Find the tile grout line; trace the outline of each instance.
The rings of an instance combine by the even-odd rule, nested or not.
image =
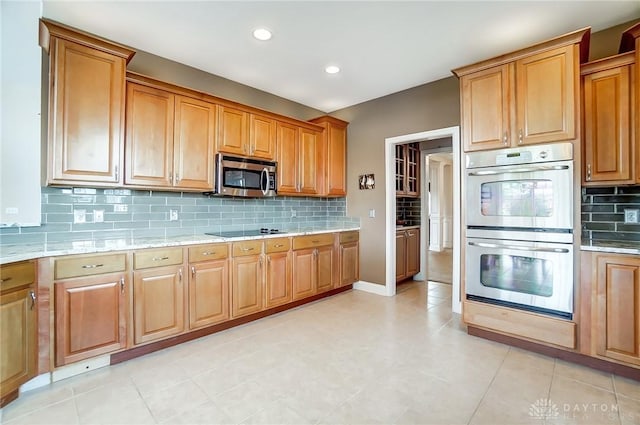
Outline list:
[[[495,380],[500,370],[504,364],[509,353],[511,353],[512,347],[509,347],[504,356],[500,365],[496,370],[490,382],[484,392],[481,398],[475,408],[466,425],[470,425],[474,417],[477,413],[480,406],[484,400],[491,387]]]

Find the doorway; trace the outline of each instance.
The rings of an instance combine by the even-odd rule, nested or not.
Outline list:
[[[451,142],[453,178],[453,184],[452,255],[452,310],[457,313],[461,313],[460,280],[460,179],[461,174],[460,155],[460,130],[459,126],[458,126],[393,137],[385,139],[385,169],[389,170],[386,174],[385,182],[386,200],[386,256],[385,295],[392,296],[396,294],[396,248],[395,244],[396,196],[395,173],[389,171],[395,168],[395,145],[415,142],[428,143],[436,140],[450,138]],[[429,236],[427,208],[421,207],[420,244],[422,252],[427,252]],[[421,255],[420,264],[420,271],[416,277],[418,279],[426,280],[427,266],[427,255]],[[423,183],[421,190],[421,199],[426,199],[428,192]],[[423,164],[420,171],[425,172]]]

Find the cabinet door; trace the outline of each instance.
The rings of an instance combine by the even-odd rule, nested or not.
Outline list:
[[[317,194],[319,191],[319,185],[318,185],[320,169],[318,156],[320,156],[318,135],[315,131],[302,128],[300,130],[300,173],[299,192],[306,194]]]
[[[239,155],[249,155],[248,142],[248,125],[249,113],[244,111],[228,107],[219,106],[218,138],[217,143],[217,150],[221,152]]]
[[[0,296],[0,398],[4,398],[8,394],[18,389],[20,385],[36,375],[37,349],[36,309],[32,301],[33,287],[19,290]]]
[[[621,256],[598,256],[597,261],[597,293],[595,305],[597,309],[596,330],[596,350],[597,354],[633,364],[640,365],[640,258]]]
[[[55,365],[59,366],[125,348],[126,344],[126,277],[122,274],[89,276],[55,282],[55,292],[56,354]]]
[[[316,290],[315,287],[316,273],[317,275],[316,267],[317,263],[315,257],[315,249],[293,250],[293,300],[297,300],[305,298],[315,294]]]
[[[420,241],[419,232],[417,229],[407,230],[406,243],[406,276],[413,276],[419,272],[420,264]]]
[[[517,140],[517,144],[527,144],[551,142],[574,139],[576,134],[576,96],[579,96],[577,78],[577,56],[573,51],[579,47],[571,45],[538,54],[516,61],[516,80],[517,84],[516,103],[516,128],[517,134],[512,138]]]
[[[351,284],[359,280],[359,243],[357,242],[340,245],[340,267],[341,269],[339,286],[343,286]]]
[[[327,167],[326,178],[326,192],[328,196],[345,196],[347,192],[346,189],[346,155],[347,133],[346,128],[333,125],[329,125],[326,131],[328,131],[327,140],[327,159],[325,163]]]
[[[461,96],[462,136],[465,151],[500,148],[508,144],[511,137],[510,130],[511,73],[509,65],[503,65],[481,71],[461,77]]]
[[[333,263],[334,253],[333,246],[324,246],[316,249],[317,274],[316,291],[318,293],[328,291],[334,287],[333,279],[334,273],[334,268]]]
[[[291,252],[279,252],[266,255],[265,307],[269,308],[288,303],[292,300],[291,256]]]
[[[127,83],[127,94],[126,157],[125,184],[158,187],[172,187],[173,157],[174,110],[174,95],[164,91],[132,83]]]
[[[633,150],[631,144],[630,130],[631,126],[630,115],[631,106],[630,65],[606,70],[584,76],[584,102],[585,178],[585,182],[614,181],[625,183],[631,183],[632,155]]]
[[[257,157],[271,160],[275,160],[276,146],[276,121],[270,118],[258,115],[252,114],[250,116],[250,155],[253,157]]]
[[[407,262],[407,255],[406,236],[404,231],[400,231],[396,233],[396,281],[401,280],[407,276],[407,272],[406,268]]]
[[[420,153],[419,144],[416,143],[407,144],[405,151],[406,156],[405,180],[406,197],[420,197],[419,180],[419,173]]]
[[[395,146],[395,174],[396,192],[396,196],[402,196],[406,195],[406,181],[405,177],[406,173],[406,155],[405,151],[408,145],[405,144],[399,144]],[[361,185],[365,183],[362,181]]]
[[[277,192],[280,194],[294,194],[298,192],[299,158],[299,141],[298,127],[289,124],[278,122],[277,127]]]
[[[156,340],[180,333],[184,330],[184,290],[182,282],[182,267],[171,267],[152,268],[144,270],[134,271],[134,343],[138,344]]]
[[[124,130],[125,59],[69,41],[54,37],[51,44],[51,74],[49,124],[49,181],[55,183],[74,182],[90,184],[94,183],[118,185],[122,183],[121,162]]]
[[[213,190],[215,132],[216,120],[216,105],[206,102],[182,96],[176,96],[175,102],[174,165],[174,186],[187,189],[196,189]]]
[[[248,256],[238,257],[233,258],[232,277],[232,317],[234,318],[261,311],[263,306],[262,295],[262,272],[263,262],[262,255],[252,255]]]
[[[229,282],[228,275],[229,271],[227,258],[222,260],[210,261],[191,265],[191,273],[189,281],[189,328],[192,329],[225,321],[229,319]]]

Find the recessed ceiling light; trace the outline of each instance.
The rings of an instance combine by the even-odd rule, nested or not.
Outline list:
[[[334,65],[330,65],[325,68],[325,72],[331,74],[335,74],[341,71],[339,67]]]
[[[271,39],[272,35],[271,31],[265,28],[258,28],[253,31],[253,36],[257,39],[263,41],[265,41]]]

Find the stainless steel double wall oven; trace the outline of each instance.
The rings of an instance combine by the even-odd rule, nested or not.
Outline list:
[[[466,154],[465,186],[466,225],[466,297],[470,299],[545,313],[571,319],[573,312],[574,267],[573,242],[573,147],[571,143],[557,143]]]

